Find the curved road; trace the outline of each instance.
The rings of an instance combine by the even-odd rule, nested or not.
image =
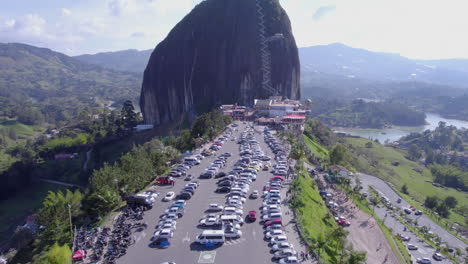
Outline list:
[[[401,198],[387,183],[377,177],[361,173],[358,173],[358,176],[362,183],[363,187],[371,186],[375,189],[379,191],[390,200],[390,201],[394,206],[402,208],[406,208],[410,206],[403,198],[400,204],[397,203],[398,198]],[[419,225],[429,227],[431,231],[441,237],[443,241],[447,243],[451,247],[455,247],[460,248],[463,252],[465,247],[468,245],[432,221],[431,219],[424,215],[418,216],[412,214],[408,216],[413,220],[417,219]]]

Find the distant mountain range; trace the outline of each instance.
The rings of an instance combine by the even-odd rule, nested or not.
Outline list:
[[[410,81],[425,82],[446,85],[468,87],[468,59],[436,60],[414,60],[403,57],[397,54],[373,52],[362,49],[357,49],[341,44],[331,44],[329,45],[308,47],[299,49],[301,62],[302,72],[306,74],[310,72],[331,74],[351,78],[358,78],[372,80],[377,80],[381,82],[393,82]]]
[[[138,72],[142,73],[145,69],[150,57],[152,50],[144,50],[140,51],[133,49],[128,49],[130,50],[125,50],[113,52],[107,52],[99,53],[92,55],[88,54],[76,56],[74,58],[87,63],[99,65],[107,68],[122,71]]]
[[[96,106],[96,99],[120,102],[129,99],[137,101],[141,87],[142,74],[134,72],[122,72],[83,62],[75,58],[51,50],[18,43],[12,43],[4,44],[0,43],[0,115],[13,115],[26,105],[33,107],[40,107],[45,112],[55,112],[59,115],[72,115],[84,107]]]
[[[376,52],[372,52],[367,50],[354,48],[342,44],[337,43],[328,45],[299,48],[299,53],[303,76],[307,79],[308,74],[324,74],[328,76],[363,79],[371,81],[388,82],[424,82],[445,85],[464,87],[468,87],[468,59],[426,60],[413,60],[396,54]],[[93,55],[82,55],[74,57],[80,60],[89,63],[97,64],[112,69],[139,72],[143,72],[151,54],[152,50],[145,50],[141,51],[133,50],[125,50],[123,51],[100,53]]]

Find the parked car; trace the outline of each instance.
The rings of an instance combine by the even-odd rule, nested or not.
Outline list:
[[[179,199],[188,200],[192,198],[192,194],[189,192],[184,192],[180,193],[177,197]]]
[[[287,242],[280,242],[282,243],[278,243],[274,245],[273,244],[272,251],[275,252],[281,250],[288,249],[292,249],[292,250],[294,249],[293,245]]]
[[[214,204],[210,204],[207,210],[208,211],[216,212],[219,211],[221,211],[225,208],[221,205],[216,204],[212,203]]]
[[[289,257],[288,257],[280,259],[278,263],[283,264],[295,264],[299,263],[299,261],[296,256],[291,256]]]
[[[232,187],[227,186],[223,186],[218,188],[214,191],[217,193],[226,193],[230,192],[231,188]]]
[[[156,231],[151,239],[151,241],[153,241],[162,238],[171,238],[173,237],[173,233],[172,229],[164,229]]]
[[[293,256],[297,256],[295,255],[297,254],[295,250],[288,248],[287,248],[275,252],[273,256],[274,259],[278,259],[285,258]]]
[[[172,200],[173,198],[174,200],[175,194],[175,193],[171,191],[172,192],[168,192],[163,199],[163,201],[167,202]]]
[[[191,181],[193,178],[194,177],[190,174],[188,175],[187,176],[184,180],[187,181]]]
[[[235,238],[233,239],[240,238],[242,236],[242,232],[238,229],[232,228],[227,228],[223,231],[225,232],[225,237],[228,238]]]
[[[422,211],[418,210],[416,212],[415,210],[415,215],[421,215],[424,213]]]

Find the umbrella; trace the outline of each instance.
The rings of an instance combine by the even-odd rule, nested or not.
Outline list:
[[[72,257],[73,260],[77,260],[82,259],[86,256],[85,252],[82,250],[79,250],[75,251],[75,252]]]

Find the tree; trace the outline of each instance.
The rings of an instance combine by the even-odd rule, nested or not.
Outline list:
[[[437,197],[433,196],[427,196],[424,202],[424,206],[427,208],[432,210],[438,206],[439,200]]]
[[[341,144],[337,144],[332,150],[329,155],[331,164],[341,164],[345,159],[347,155],[347,149]]]
[[[372,148],[373,147],[373,143],[372,142],[368,142],[365,144],[366,148]]]
[[[446,204],[442,203],[439,203],[436,209],[436,211],[439,215],[440,216],[444,218],[447,218],[449,215],[450,214],[449,209]]]
[[[404,184],[401,189],[402,193],[406,194],[407,196],[409,193],[408,188],[406,184]]]
[[[367,258],[366,252],[360,251],[354,251],[354,250],[350,252],[349,258],[347,263],[350,264],[363,264],[366,262]]]
[[[456,198],[452,196],[449,196],[445,198],[444,203],[447,207],[452,209],[456,207],[458,202]]]
[[[127,128],[133,128],[137,123],[137,115],[135,112],[135,110],[133,104],[130,100],[128,100],[124,102],[121,112],[121,116],[122,124]]]
[[[66,245],[60,246],[57,242],[53,244],[53,245],[47,252],[42,260],[39,261],[40,264],[66,264],[71,263],[71,259],[72,255],[71,249]]]
[[[414,161],[419,160],[422,156],[422,152],[420,148],[415,144],[412,144],[408,150],[409,158]]]

